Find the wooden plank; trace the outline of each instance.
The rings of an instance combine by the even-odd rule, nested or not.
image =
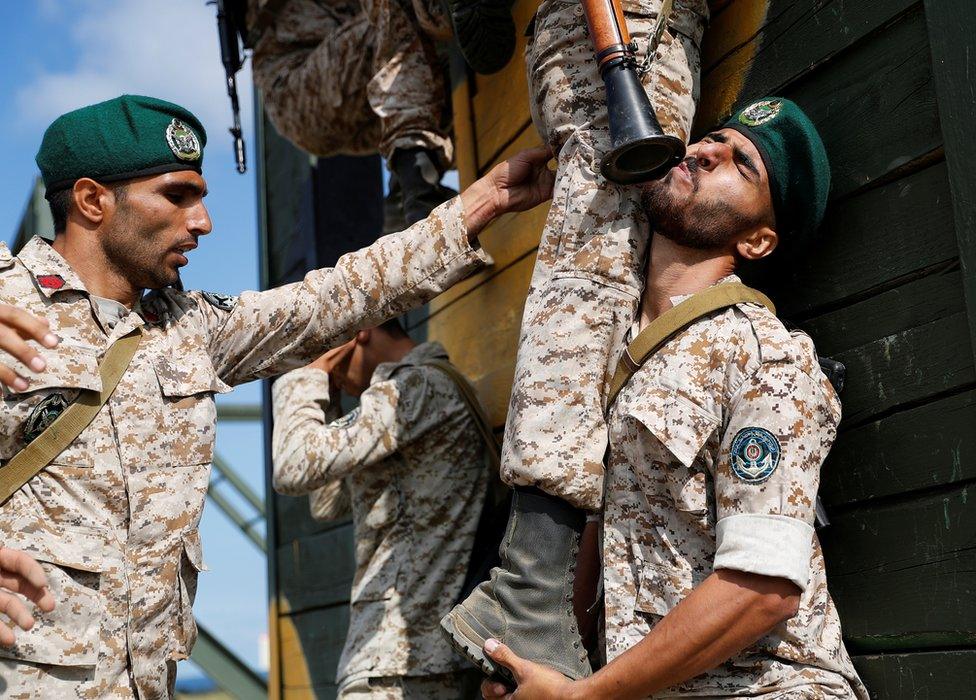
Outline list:
[[[976,28],[976,11],[971,0],[925,0],[925,7],[934,69],[934,77],[947,160],[960,258],[964,275],[964,288],[967,305],[972,346],[976,351],[976,185],[976,144],[971,131],[976,121],[976,88],[973,83],[976,72],[976,57],[972,49]]]
[[[476,75],[473,99],[473,109],[479,168],[484,169],[504,146],[513,139],[530,123],[528,87],[524,62],[524,52],[527,41],[524,31],[539,4],[539,0],[518,0],[512,9],[516,30],[516,47],[512,59],[501,71],[487,76]]]
[[[829,210],[823,226],[796,264],[781,264],[775,255],[765,264],[745,275],[771,294],[781,314],[806,326],[811,315],[824,306],[832,307],[853,297],[861,297],[916,272],[951,262],[957,255],[952,217],[948,207],[948,183],[945,165],[940,163],[884,186],[864,192],[833,205]]]
[[[976,589],[976,549],[972,535],[976,530],[976,511],[969,502],[971,483],[910,500],[876,505],[835,515],[820,536],[827,559],[828,581],[844,626],[845,636],[853,652],[937,648],[976,644],[976,606],[971,605]]]
[[[831,512],[834,507],[880,497],[909,494],[915,491],[976,479],[976,392],[969,391],[923,405],[841,433],[823,467],[820,494]]]
[[[472,109],[469,69],[456,45],[452,43],[450,49],[450,70],[452,86],[453,130],[455,153],[454,160],[458,172],[460,185],[462,190],[475,181],[478,175],[477,157],[478,147],[474,131],[474,117]]]
[[[485,409],[494,427],[503,425],[511,391],[518,337],[524,303],[534,263],[534,256],[527,256],[501,272],[490,284],[481,285],[429,319],[429,337],[443,343],[457,366],[472,381],[485,404]]]
[[[296,540],[277,549],[276,554],[278,566],[278,594],[287,598],[290,612],[299,612],[311,608],[337,604],[348,601],[356,567],[353,543],[353,528],[351,523],[342,527],[330,530],[317,535]]]
[[[349,624],[349,607],[342,605],[286,616],[282,619],[281,630],[282,681],[286,696],[296,691],[334,687],[336,671]]]
[[[871,694],[877,698],[915,700],[971,700],[976,682],[976,650],[963,650],[915,653],[882,654],[853,657],[854,665]]]
[[[707,48],[704,56],[701,97],[696,132],[724,120],[732,113],[735,104],[767,94],[779,94],[787,84],[798,79],[813,68],[850,47],[903,12],[918,0],[876,0],[872,2],[857,0],[837,0],[827,3],[804,0],[771,0],[765,10],[763,2],[736,3],[720,16],[706,38],[706,44],[714,37],[727,32],[731,45],[720,39],[715,55]]]

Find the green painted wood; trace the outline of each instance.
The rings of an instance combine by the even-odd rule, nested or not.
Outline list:
[[[288,608],[292,613],[313,608],[348,602],[356,567],[351,522],[346,525],[313,535],[294,540],[277,550],[278,568],[278,588],[280,595],[288,600]]]
[[[827,562],[828,582],[843,623],[845,636],[852,651],[865,652],[976,645],[976,607],[972,603],[976,590],[976,549],[973,545],[973,535],[976,531],[976,509],[972,508],[973,487],[972,483],[906,500],[875,504],[846,512],[833,513],[831,525],[820,533]]]
[[[852,659],[859,674],[874,697],[890,699],[921,700],[971,700],[976,686],[976,651],[971,650],[856,656]]]
[[[934,75],[952,194],[952,207],[955,218],[960,258],[965,277],[964,288],[968,307],[971,336],[976,350],[976,185],[976,142],[973,138],[973,129],[976,124],[976,52],[972,49],[976,34],[976,11],[971,0],[925,0],[925,7],[930,39],[932,60],[936,68]]]
[[[313,610],[288,616],[293,629],[297,636],[286,635],[282,645],[282,662],[287,666],[283,673],[282,684],[285,689],[315,689],[319,698],[318,691],[328,692],[335,687],[336,674],[349,623],[349,606],[343,605]],[[298,671],[299,664],[304,664],[308,674]]]
[[[876,498],[902,494],[976,479],[976,390],[963,393],[896,414],[841,433],[823,467],[820,493],[828,509]]]
[[[278,528],[278,546],[290,545],[294,541],[302,538],[309,537],[339,526],[345,523],[320,522],[313,519],[310,514],[309,503],[309,496],[294,497],[281,495],[277,495],[277,511],[276,515]]]

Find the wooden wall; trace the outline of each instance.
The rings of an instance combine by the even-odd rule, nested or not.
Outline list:
[[[849,647],[873,696],[880,698],[971,698],[976,679],[976,509],[968,503],[976,474],[976,377],[973,348],[976,322],[976,167],[972,40],[976,33],[976,6],[966,0],[722,0],[713,3],[713,19],[703,47],[702,98],[695,130],[696,136],[721,123],[737,106],[770,93],[795,99],[818,124],[831,158],[834,188],[827,220],[816,241],[794,265],[763,265],[750,280],[771,294],[784,317],[811,332],[822,354],[844,361],[849,372],[840,437],[824,469],[822,493],[833,523],[822,532],[830,585],[840,611]],[[333,675],[347,620],[346,601],[352,569],[348,524],[323,531],[303,520],[305,502],[278,497],[273,517],[277,534],[272,568],[272,627],[277,634],[272,689],[289,697],[334,696]],[[441,341],[476,385],[496,426],[502,426],[509,396],[521,313],[546,206],[520,215],[503,217],[481,237],[496,265],[453,288],[412,318],[412,331]],[[496,76],[472,76],[455,63],[453,95],[458,167],[463,186],[510,153],[540,142],[529,120],[521,38],[515,59]],[[520,34],[539,0],[517,0],[514,10]]]

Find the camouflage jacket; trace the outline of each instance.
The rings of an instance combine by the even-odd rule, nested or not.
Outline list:
[[[483,441],[455,383],[442,370],[422,364],[431,359],[447,360],[445,349],[435,342],[418,345],[399,362],[379,365],[357,408],[343,417],[329,404],[328,375],[320,370],[301,369],[279,378],[274,387],[274,485],[279,492],[296,495],[313,492],[313,512],[337,514],[332,506],[339,481],[344,483],[351,497],[355,534],[356,570],[352,588],[349,632],[338,668],[338,683],[347,684],[366,676],[431,675],[465,668],[439,628],[439,620],[452,608],[463,583],[487,486],[488,471]]]
[[[197,634],[191,610],[198,572],[204,568],[198,526],[207,491],[216,420],[214,397],[231,386],[298,367],[351,336],[353,332],[424,302],[483,264],[486,257],[468,244],[460,201],[457,197],[403,233],[385,237],[366,249],[343,256],[334,268],[312,271],[303,281],[264,292],[248,292],[235,299],[206,293],[165,290],[144,296],[137,312],[128,313],[112,328],[69,264],[44,241],[35,237],[16,258],[0,246],[0,300],[45,318],[62,340],[55,350],[40,349],[48,368],[36,375],[14,361],[12,365],[30,384],[23,394],[4,390],[0,427],[0,459],[7,461],[26,445],[27,430],[58,395],[70,402],[83,389],[100,389],[99,360],[111,342],[142,325],[143,342],[109,401],[76,440],[0,509],[0,542],[27,551],[43,562],[58,606],[29,632],[19,634],[14,648],[0,648],[0,659],[90,671],[72,693],[102,696],[129,690],[129,671],[141,699],[171,696],[176,660],[187,658]]]
[[[803,589],[798,614],[721,666],[660,694],[664,696],[753,696],[792,692],[812,696],[868,698],[842,642],[839,618],[827,588],[823,556],[812,524],[821,465],[833,442],[840,417],[840,403],[819,365],[811,339],[802,333],[790,333],[764,306],[741,304],[698,320],[655,353],[625,386],[611,410],[604,530],[607,654],[611,660],[639,642],[653,626],[716,569],[724,568],[789,579]]]

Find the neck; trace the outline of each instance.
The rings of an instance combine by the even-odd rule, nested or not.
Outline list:
[[[676,243],[670,239],[655,233],[652,237],[646,272],[646,279],[640,307],[640,328],[647,326],[650,322],[672,307],[671,297],[693,294],[711,286],[723,278],[734,273],[736,265],[735,257],[731,252],[690,248]]]
[[[78,276],[90,294],[100,297],[116,301],[131,309],[141,296],[142,289],[136,287],[109,261],[100,247],[93,245],[88,239],[95,234],[89,230],[71,235],[64,233],[58,234],[52,244],[53,249],[60,254]]]

